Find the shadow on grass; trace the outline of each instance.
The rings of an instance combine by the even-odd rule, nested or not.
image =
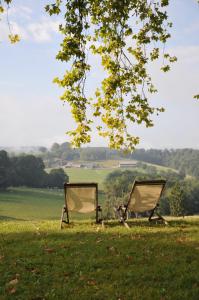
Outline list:
[[[185,229],[180,227],[185,222],[177,221],[174,227],[149,227],[147,221],[141,221],[141,223],[136,220],[133,227],[128,230],[121,226],[116,226],[115,222],[104,230],[99,226],[82,223],[72,225],[62,231],[55,228],[55,223],[49,222],[27,223],[18,223],[19,227],[15,226],[14,222],[1,230],[1,258],[0,266],[2,270],[0,294],[6,299],[62,299],[118,299],[144,299],[187,299],[198,300],[199,288],[199,244],[196,240],[198,232],[186,221]],[[15,287],[15,292],[11,294],[12,289],[8,283],[17,278],[18,282]]]
[[[130,219],[125,222],[131,227],[165,227],[166,225],[161,222],[149,222],[148,219]],[[107,220],[104,222],[107,226],[114,227],[119,225],[123,227],[125,226],[118,220]]]
[[[25,219],[16,218],[7,216],[0,215],[0,221],[25,221]]]
[[[186,219],[186,216],[184,219],[174,220],[170,220],[169,223],[171,226],[199,226],[199,217],[198,219],[194,219],[194,217],[190,222],[190,219]]]
[[[21,205],[22,201],[21,200],[11,199],[12,200],[8,199],[10,200],[6,199],[0,199],[0,204],[1,202],[4,203],[5,202],[6,203],[10,202],[19,204],[20,203]]]
[[[148,218],[139,218],[137,219],[129,219],[125,222],[128,224],[130,228],[139,227],[148,227],[161,228],[181,226],[181,227],[186,226],[199,226],[199,218],[195,220],[193,218],[190,222],[189,219],[184,219],[180,218],[178,221],[178,219],[172,220],[165,218],[165,222],[166,220],[167,224],[161,221],[148,221]],[[125,226],[118,220],[114,219],[112,220],[105,220],[104,223],[107,227],[114,227],[119,225],[123,227]]]

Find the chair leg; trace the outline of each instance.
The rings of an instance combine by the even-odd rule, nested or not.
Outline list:
[[[123,220],[122,223],[127,229],[130,229],[129,225],[127,224],[125,220]]]
[[[161,221],[166,225],[168,225],[168,222],[158,213],[156,208],[151,211],[148,221],[149,219],[149,222],[157,221]],[[157,216],[158,217],[153,217],[154,215],[155,213]]]
[[[66,210],[66,206],[64,205],[62,209],[61,216],[60,225],[60,229],[63,229],[63,223],[68,224],[69,224],[69,220],[67,211]],[[66,219],[67,217],[67,221]]]
[[[125,226],[125,227],[129,229],[130,228],[128,224],[126,222],[126,218],[124,212],[124,208],[121,206],[117,207],[119,208],[115,207],[114,206],[115,215],[119,220],[119,222]]]
[[[96,224],[101,224],[102,226],[103,228],[104,226],[104,222],[102,214],[102,209],[100,205],[98,205],[96,209]],[[99,216],[100,213],[100,218]]]

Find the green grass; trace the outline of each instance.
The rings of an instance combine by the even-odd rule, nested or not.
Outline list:
[[[55,219],[59,218],[64,201],[63,191],[61,190],[36,189],[27,188],[11,188],[4,192],[0,192],[0,219],[6,218],[27,220],[30,219]]]
[[[111,159],[113,160],[106,160],[90,161],[83,161],[79,160],[75,162],[79,163],[83,163],[82,164],[86,163],[90,164],[88,163],[92,163],[96,164],[101,167],[107,168],[111,168],[118,167],[119,161],[120,160]]]
[[[124,171],[126,168],[117,168],[110,164],[110,161],[108,161],[108,167],[104,169],[94,169],[74,168],[65,168],[65,172],[69,175],[69,178],[70,182],[96,182],[99,184],[99,188],[103,191],[103,183],[105,180],[107,175],[112,172],[118,170]],[[177,172],[176,170],[169,168],[161,166],[149,164],[148,165],[156,167],[157,171],[166,171],[164,172],[170,171]],[[146,171],[145,170],[141,168],[136,167],[134,168],[127,168],[127,171],[128,170],[141,172],[145,173]]]
[[[112,168],[102,169],[92,169],[74,168],[66,168],[65,171],[69,176],[70,183],[71,182],[95,182],[99,184],[99,188],[102,189],[103,189],[103,183],[105,179],[108,174],[117,169]]]
[[[125,227],[118,226],[118,222],[110,222],[103,228],[94,224],[90,221],[81,220],[82,214],[73,214],[73,220],[80,219],[61,231],[59,227],[59,220],[62,206],[64,201],[63,190],[56,190],[21,188],[13,188],[0,193],[0,300],[16,299],[21,300],[49,300],[54,299],[93,300],[146,300],[154,299],[167,300],[198,300],[199,290],[199,217],[189,217],[170,220],[169,226],[149,224],[146,220],[136,220],[131,222],[131,227],[128,231]],[[71,181],[86,181],[99,182],[101,186],[104,179],[110,169],[103,170],[67,169],[71,174]],[[102,205],[104,196],[100,194],[100,201]]]
[[[168,167],[160,165],[150,163],[146,162],[142,162],[145,164],[149,166],[151,166],[155,167],[157,171],[165,171],[166,172],[170,171],[178,173],[179,172],[175,169]]]
[[[56,220],[60,218],[61,214],[61,210],[64,204],[64,194],[63,190],[45,189],[39,189],[27,188],[24,187],[20,188],[11,188],[4,192],[0,192],[0,219],[27,220]],[[85,217],[88,218],[88,216],[80,213],[73,213],[72,218],[84,219]],[[102,206],[104,199],[104,195],[99,192],[99,202]],[[92,214],[90,217],[94,217]]]
[[[183,219],[172,219],[169,226],[157,225],[151,225],[146,221],[142,220],[132,221],[130,231],[114,222],[107,225],[104,229],[99,226],[84,222],[80,222],[61,231],[58,229],[59,221],[0,221],[0,300],[18,299],[35,300],[47,299],[88,300],[92,299],[101,300],[107,299],[112,300],[148,300],[152,299],[169,300],[198,300],[199,290],[199,217],[187,217]]]

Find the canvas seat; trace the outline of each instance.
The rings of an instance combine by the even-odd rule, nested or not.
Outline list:
[[[165,219],[157,212],[158,205],[166,184],[166,180],[157,180],[139,181],[135,180],[133,184],[132,189],[130,193],[128,201],[126,205],[122,205],[117,208],[116,209],[116,213],[119,218],[121,223],[128,227],[128,225],[126,222],[129,210],[130,211],[136,213],[134,214],[145,212],[149,212],[149,221],[161,221],[165,223],[167,223]],[[156,214],[156,217],[154,217],[154,214]]]
[[[102,210],[100,206],[98,204],[98,184],[96,183],[65,183],[64,186],[65,204],[62,210],[61,219],[61,228],[63,227],[63,223],[65,223],[69,224],[70,220],[69,216],[70,212],[76,212],[84,214],[88,214],[94,212],[95,212],[95,215],[96,223],[98,223],[102,222]]]

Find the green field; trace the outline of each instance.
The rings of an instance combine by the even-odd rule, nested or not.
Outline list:
[[[101,169],[92,169],[74,168],[66,168],[65,171],[69,176],[70,183],[71,182],[95,182],[99,184],[99,188],[102,189],[103,189],[103,182],[104,182],[107,175],[111,172],[118,169],[113,168]]]
[[[107,224],[105,228],[87,223],[80,222],[63,230],[59,230],[56,221],[0,221],[0,300],[16,299],[21,300],[52,300],[56,299],[79,300],[105,300],[148,300],[152,299],[165,300],[198,300],[199,290],[199,218],[187,217],[183,219],[171,219],[169,226],[157,225],[150,225],[147,221],[141,220],[133,221],[129,230],[114,222]]]
[[[10,188],[4,192],[0,191],[0,219],[33,220],[33,219],[38,220],[52,220],[59,219],[61,214],[61,209],[64,203],[64,193],[62,188],[61,190],[55,189],[37,189],[21,187],[22,188]],[[103,183],[108,173],[114,169],[103,169],[99,170],[93,169],[86,169],[72,168],[65,170],[69,176],[71,182],[96,182],[99,184],[99,188],[103,190]],[[99,196],[99,203],[102,205],[104,201],[104,196],[100,191]],[[81,214],[73,214],[72,217],[81,219],[85,216]]]
[[[11,188],[4,192],[0,192],[0,219],[34,220],[56,220],[60,218],[61,210],[64,203],[64,199],[63,190],[47,189],[35,189],[27,188],[21,187],[23,188]],[[107,163],[110,168],[100,169],[67,168],[65,171],[69,176],[70,182],[97,182],[99,185],[99,189],[103,192],[103,183],[109,173],[115,170],[120,170],[113,167],[113,162],[116,166],[116,161],[108,161]],[[100,205],[103,205],[105,196],[104,194],[100,192],[99,195],[99,201]],[[80,214],[73,214],[72,217],[81,219],[85,217]],[[137,168],[134,169],[138,170]]]
[[[8,219],[19,220],[59,220],[64,202],[64,195],[63,190],[47,189],[35,189],[27,188],[21,187],[23,188],[11,188],[4,192],[0,192],[0,220]],[[79,213],[73,213],[71,218],[84,219],[85,216]],[[99,203],[103,205],[104,198],[103,194],[99,193]]]
[[[110,163],[108,160],[107,165],[109,167],[102,169],[94,169],[74,168],[65,168],[65,172],[69,175],[69,178],[70,182],[96,182],[99,184],[99,188],[103,190],[103,183],[105,180],[107,175],[112,172],[117,170],[121,170],[121,171],[125,170],[125,168],[120,168],[112,167],[114,166],[110,167]],[[176,172],[176,170],[169,168],[161,166],[149,164],[147,164],[154,167],[159,171],[166,171],[164,172],[171,171]],[[135,168],[129,168],[126,170],[131,170],[131,171],[135,170],[141,172],[146,172],[145,170],[137,167]],[[106,166],[105,163],[104,161],[104,166]],[[118,163],[116,164],[114,165],[118,165]],[[113,160],[112,165],[114,161]]]
[[[11,188],[4,192],[0,192],[0,218],[3,219],[5,218],[25,220],[32,219],[58,219],[61,213],[61,207],[63,206],[64,198],[62,190],[35,189],[27,188]]]
[[[0,191],[0,219],[27,220],[58,220],[61,214],[61,210],[64,203],[64,194],[63,190],[51,189],[37,189],[21,187],[22,188],[10,188],[4,192]],[[103,183],[108,173],[112,171],[113,169],[92,170],[88,169],[80,169],[72,168],[70,169],[66,169],[66,171],[69,176],[71,182],[95,182],[99,183],[99,188],[102,189],[103,187]],[[84,219],[86,217],[81,214],[73,213],[72,218]],[[100,191],[99,196],[99,203],[102,205],[104,201],[104,196]]]

